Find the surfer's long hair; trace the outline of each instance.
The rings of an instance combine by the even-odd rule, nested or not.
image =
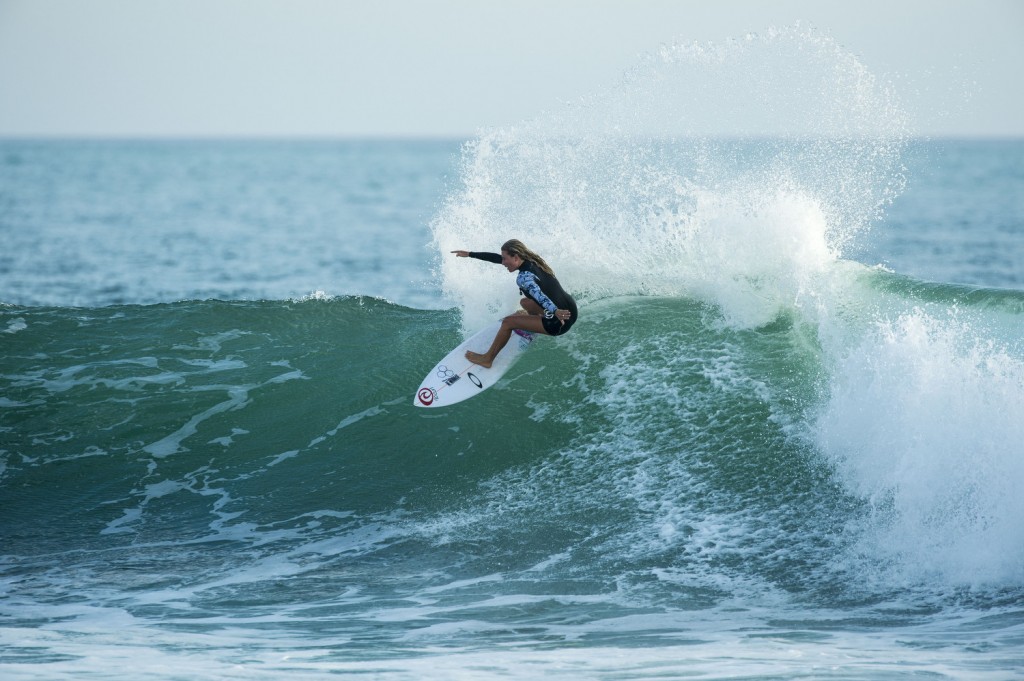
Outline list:
[[[546,263],[542,257],[529,249],[520,241],[516,239],[512,239],[507,241],[502,245],[501,250],[511,255],[533,263],[541,270],[551,276],[555,276],[550,266]]]

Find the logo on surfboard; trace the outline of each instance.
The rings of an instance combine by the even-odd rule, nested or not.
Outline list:
[[[428,406],[433,403],[436,396],[434,390],[428,387],[424,387],[418,391],[418,399],[423,405]]]
[[[443,364],[437,367],[437,376],[447,385],[451,385],[460,379],[460,376]]]

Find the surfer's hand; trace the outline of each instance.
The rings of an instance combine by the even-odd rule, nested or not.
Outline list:
[[[454,250],[450,252],[453,253],[458,257],[468,257],[469,255],[469,251],[463,250]]]
[[[558,309],[555,314],[556,318],[560,321],[563,326],[571,317],[571,312],[568,310]]]

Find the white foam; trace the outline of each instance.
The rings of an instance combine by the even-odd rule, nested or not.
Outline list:
[[[225,447],[228,447],[233,444],[235,437],[242,435],[247,435],[250,431],[238,428],[232,428],[231,436],[226,436],[210,440],[209,444],[219,444]]]
[[[450,250],[496,251],[507,238],[518,238],[547,259],[566,288],[585,302],[604,297],[643,294],[698,297],[721,306],[731,322],[743,326],[759,325],[802,297],[808,282],[874,220],[902,187],[898,154],[905,138],[905,121],[889,89],[826,35],[794,27],[720,46],[675,46],[646,61],[616,87],[569,108],[511,128],[488,132],[463,147],[461,189],[452,194],[432,224],[445,296],[461,309],[467,330],[514,309],[519,295],[503,268],[450,255]],[[753,109],[764,114],[763,123],[723,130],[730,138],[711,136],[707,124]],[[778,121],[785,121],[780,138],[767,139]]]
[[[984,330],[954,314],[941,316],[918,309],[878,321],[859,343],[838,356],[830,395],[815,426],[820,448],[835,464],[844,485],[871,505],[858,549],[883,563],[894,578],[914,581],[934,579],[955,584],[1024,584],[1024,496],[1018,492],[1024,488],[1024,358],[1009,347],[987,338]]]
[[[316,290],[298,298],[292,298],[292,302],[298,303],[311,301],[328,302],[336,299],[336,296],[329,294],[322,290]]]
[[[294,370],[270,378],[258,385],[213,385],[197,386],[193,391],[224,391],[229,398],[218,403],[198,414],[193,415],[189,420],[174,432],[155,442],[146,445],[142,450],[157,458],[164,458],[182,450],[182,442],[198,433],[199,425],[218,414],[243,408],[250,403],[249,393],[253,390],[269,385],[306,378],[300,370]],[[232,360],[209,363],[209,371],[217,371],[238,368]]]
[[[659,678],[832,678],[869,678],[911,675],[1001,681],[1018,665],[1010,639],[1000,647],[969,631],[956,637],[958,645],[950,645],[948,632],[931,630],[926,626],[904,629],[895,639],[891,630],[844,631],[805,629],[812,621],[766,627],[763,614],[744,610],[718,615],[692,611],[651,613],[604,619],[583,624],[548,622],[542,628],[547,637],[540,645],[526,633],[516,636],[509,628],[485,617],[447,621],[440,619],[409,630],[399,649],[385,656],[353,655],[353,638],[337,628],[325,636],[312,636],[294,625],[267,633],[273,617],[245,616],[168,619],[157,627],[119,607],[66,605],[43,608],[13,608],[16,613],[46,620],[33,628],[0,627],[0,643],[9,651],[28,650],[57,657],[44,665],[47,678],[62,680],[94,676],[109,679],[278,679],[298,676],[305,679],[331,679],[345,674],[385,680],[536,679]],[[4,663],[5,679],[39,679],[41,665],[36,661]],[[630,631],[650,637],[652,644],[587,643],[585,636],[614,636]],[[484,649],[457,643],[478,632],[494,641]],[[536,603],[542,598],[525,596],[505,599],[501,604]],[[964,645],[972,646],[970,655],[964,656]]]
[[[371,418],[388,412],[382,406],[373,406],[361,412],[347,416],[340,421],[334,428],[322,435],[315,438],[309,443],[308,447],[311,448],[319,444],[330,437],[334,437],[339,431],[367,418]]]
[[[3,330],[3,333],[13,334],[26,329],[28,326],[23,317],[18,317],[8,322],[7,328]]]
[[[223,343],[248,335],[250,332],[235,329],[227,331],[197,338],[197,344],[193,346],[181,344],[174,345],[172,349],[179,350],[205,351],[214,354],[221,351]]]
[[[157,458],[164,458],[181,451],[183,441],[197,433],[199,424],[218,414],[234,409],[240,408],[247,404],[249,388],[242,386],[210,386],[203,389],[224,389],[228,395],[228,399],[218,403],[202,412],[193,416],[176,431],[157,441],[142,447],[144,451]]]

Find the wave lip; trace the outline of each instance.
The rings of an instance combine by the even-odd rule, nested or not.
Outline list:
[[[751,324],[764,323],[764,314],[746,318],[755,306],[734,296],[747,279],[767,282],[767,299],[779,295],[787,305],[825,260],[840,257],[880,216],[905,185],[900,157],[908,136],[906,119],[892,90],[826,35],[800,26],[770,31],[722,46],[676,46],[651,57],[609,90],[515,127],[487,132],[463,147],[460,187],[449,196],[431,225],[445,294],[466,316],[466,329],[475,328],[516,303],[499,273],[455,262],[447,254],[453,249],[494,250],[509,237],[519,238],[548,258],[563,284],[584,301],[627,295],[699,296],[728,308],[735,302],[737,322]],[[726,120],[732,127],[711,129]],[[787,121],[780,130],[771,121]]]

